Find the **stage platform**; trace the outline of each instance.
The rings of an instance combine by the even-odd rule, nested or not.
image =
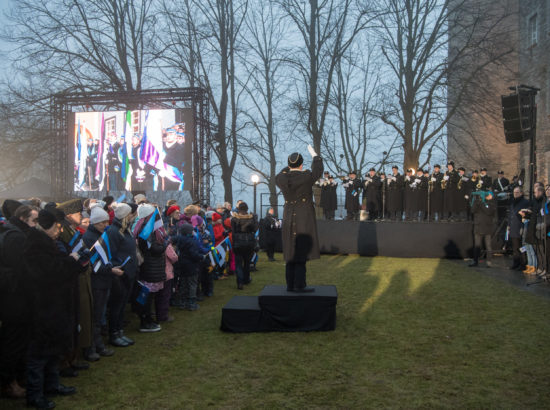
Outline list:
[[[366,256],[445,258],[458,259],[470,257],[473,249],[473,222],[371,222],[317,220],[319,242],[321,253],[330,254],[357,254]]]
[[[335,286],[312,286],[316,291],[309,293],[288,292],[285,285],[268,285],[262,290],[259,296],[234,296],[222,309],[221,330],[234,333],[247,332],[284,331],[289,332],[326,331],[334,330],[336,321],[337,290]]]

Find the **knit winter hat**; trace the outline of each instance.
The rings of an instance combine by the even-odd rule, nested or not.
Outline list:
[[[204,222],[202,217],[198,215],[193,215],[191,218],[191,222],[193,227],[195,227],[203,225]]]
[[[98,206],[96,206],[91,209],[90,218],[90,224],[93,224],[92,225],[106,221],[109,221],[110,218],[108,213],[102,208]]]
[[[139,194],[134,197],[134,199],[135,203],[139,205],[140,204],[146,202],[147,202],[147,200],[146,196],[142,194]]]
[[[131,207],[127,204],[123,203],[119,203],[114,209],[114,214],[117,219],[121,220],[131,213]]]
[[[78,213],[82,212],[83,208],[82,200],[80,199],[71,199],[73,200],[66,201],[58,205],[57,208],[61,210],[67,215],[75,214]]]
[[[193,227],[191,224],[185,223],[181,225],[180,230],[181,234],[186,235],[191,235],[193,232]]]
[[[221,220],[221,215],[216,212],[215,211],[212,215],[212,220],[213,222],[217,222],[217,221]]]
[[[5,200],[2,206],[2,212],[5,218],[7,219],[11,218],[17,209],[18,208],[23,205],[18,201],[9,199]]]
[[[166,212],[166,215],[169,216],[176,211],[180,211],[180,207],[177,205],[173,205],[169,207]]]
[[[40,210],[39,213],[38,218],[38,222],[41,227],[46,230],[51,228],[56,222],[56,215],[52,212],[48,210]]]
[[[153,205],[144,203],[138,206],[138,218],[141,219],[146,217],[150,215],[155,211],[155,207]]]

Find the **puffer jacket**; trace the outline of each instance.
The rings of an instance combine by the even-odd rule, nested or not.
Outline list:
[[[165,245],[161,243],[155,238],[149,247],[146,241],[141,238],[138,238],[138,245],[144,259],[143,263],[140,267],[139,279],[151,283],[162,282],[166,281]],[[151,237],[155,237],[154,233]]]

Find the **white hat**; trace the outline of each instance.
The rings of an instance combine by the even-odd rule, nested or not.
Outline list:
[[[95,224],[106,221],[109,221],[110,219],[109,215],[105,210],[98,206],[96,206],[91,209],[90,216],[90,224],[94,225]]]
[[[114,214],[117,219],[121,220],[131,213],[131,207],[127,204],[123,203],[119,203],[114,209]]]
[[[101,200],[98,200],[94,203],[90,204],[90,209],[97,207],[104,208],[106,204],[105,202]]]
[[[138,219],[141,219],[146,217],[150,215],[155,211],[155,207],[153,205],[144,203],[138,206]]]
[[[139,205],[140,203],[144,202],[148,201],[147,200],[146,196],[142,194],[137,194],[139,195],[134,196],[134,202]]]

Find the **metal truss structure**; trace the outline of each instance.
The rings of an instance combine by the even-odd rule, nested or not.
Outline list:
[[[210,195],[210,151],[208,145],[211,139],[211,132],[209,118],[209,101],[207,91],[201,88],[176,88],[174,89],[159,89],[136,91],[98,92],[81,92],[59,93],[51,96],[50,101],[51,122],[50,126],[53,137],[51,179],[57,198],[64,198],[69,196],[73,189],[72,180],[72,175],[69,169],[69,157],[72,153],[69,133],[73,125],[68,123],[70,114],[75,111],[98,111],[160,109],[192,108],[194,117],[195,137],[193,148],[193,181],[191,195],[194,201],[209,203]]]

